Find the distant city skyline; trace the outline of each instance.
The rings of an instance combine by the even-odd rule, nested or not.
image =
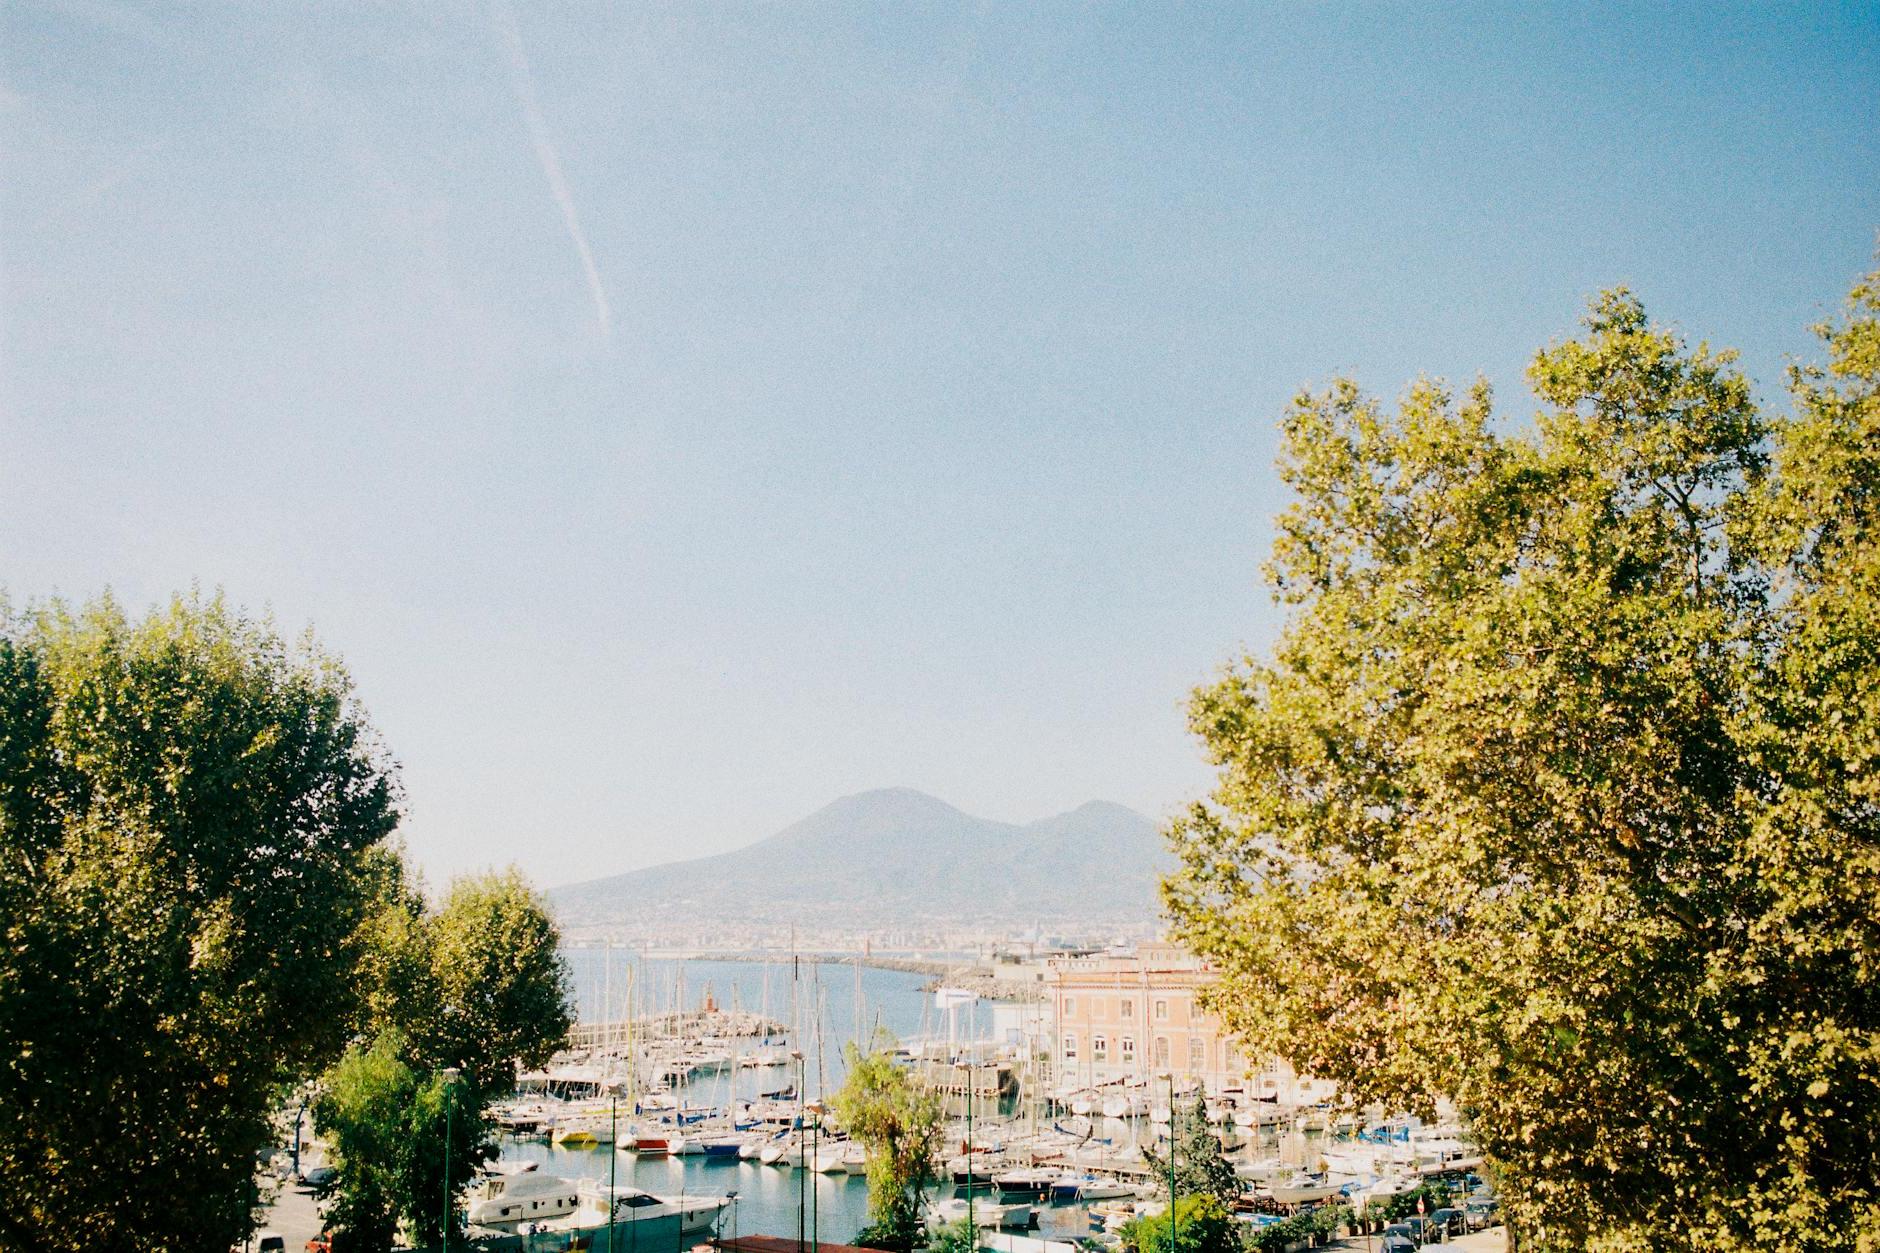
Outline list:
[[[404,767],[408,848],[432,878],[513,860],[547,887],[739,847],[852,792],[905,785],[987,818],[1023,823],[1104,798],[1160,820],[1211,782],[1182,722],[1185,693],[1278,627],[1258,574],[1284,493],[1272,467],[1279,415],[1296,390],[1346,372],[1386,399],[1419,373],[1491,378],[1508,419],[1533,413],[1520,373],[1533,349],[1572,333],[1589,294],[1621,282],[1693,339],[1739,348],[1762,396],[1779,407],[1784,363],[1818,356],[1808,331],[1872,262],[1880,218],[1880,15],[1870,8],[1547,9],[912,7],[212,5],[177,10],[78,0],[0,10],[0,588],[13,603],[114,592],[137,611],[195,583],[320,640],[348,663],[375,724]]]

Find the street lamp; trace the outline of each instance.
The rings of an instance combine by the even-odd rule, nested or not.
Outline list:
[[[449,1157],[451,1149],[452,1133],[451,1123],[454,1110],[454,1087],[462,1072],[458,1067],[444,1067],[440,1073],[445,1083],[446,1107],[446,1131],[443,1154],[443,1246],[446,1253],[450,1247],[452,1207],[451,1173]]]
[[[967,1176],[967,1213],[973,1248],[978,1249],[978,1230],[975,1219],[974,1196],[976,1161],[973,1121],[974,1092],[972,1055],[969,1050],[965,1063],[955,1063],[956,1068],[963,1068],[966,1073],[967,1140],[966,1144]]]
[[[312,1089],[303,1089],[294,1126],[292,1152],[293,1176],[297,1182],[301,1177],[300,1164],[301,1130],[307,1104],[313,1094]]]
[[[609,1200],[609,1230],[608,1253],[616,1253],[615,1228],[618,1201],[617,1184],[617,1168],[619,1156],[619,1148],[617,1142],[617,1109],[618,1083],[610,1083],[610,1129],[609,1150],[610,1164],[609,1181],[610,1185]]]
[[[1176,1171],[1177,1135],[1174,1087],[1172,1072],[1168,1078],[1170,1119],[1169,1160],[1169,1194],[1170,1230],[1169,1253],[1176,1253]]]
[[[796,1094],[798,1107],[795,1123],[798,1157],[799,1203],[797,1241],[798,1253],[804,1253],[805,1241],[806,1179],[810,1166],[804,1152],[804,1129],[803,1124],[805,1076],[804,1071],[804,1055],[800,1050],[791,1049],[790,1056],[797,1064]]]

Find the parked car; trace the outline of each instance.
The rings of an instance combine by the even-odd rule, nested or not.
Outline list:
[[[1429,1222],[1432,1228],[1443,1234],[1460,1234],[1464,1229],[1464,1215],[1460,1209],[1445,1207],[1434,1210],[1429,1216]]]
[[[1498,1201],[1492,1198],[1470,1200],[1465,1207],[1465,1221],[1469,1230],[1479,1230],[1495,1224],[1498,1220]]]
[[[263,1230],[257,1234],[255,1247],[258,1253],[285,1253],[286,1249],[284,1237],[276,1232]]]
[[[1383,1238],[1387,1240],[1394,1238],[1407,1240],[1414,1243],[1416,1239],[1416,1231],[1406,1223],[1400,1221],[1386,1226],[1382,1233]]]
[[[333,1239],[331,1232],[323,1232],[305,1242],[305,1253],[333,1253],[332,1247]]]
[[[327,1165],[312,1166],[301,1173],[301,1184],[308,1188],[317,1190],[326,1187],[336,1178],[337,1172],[333,1166]]]

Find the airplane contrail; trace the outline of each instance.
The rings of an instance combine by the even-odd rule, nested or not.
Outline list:
[[[508,0],[492,0],[491,8],[495,24],[508,52],[513,85],[540,164],[552,195],[560,209],[570,238],[578,255],[603,337],[611,337],[612,325],[610,304],[563,172],[560,161],[536,98],[532,71]]]

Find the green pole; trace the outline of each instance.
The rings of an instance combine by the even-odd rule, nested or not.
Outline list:
[[[805,1225],[807,1206],[807,1175],[811,1166],[805,1154],[805,1128],[803,1123],[806,1079],[803,1053],[799,1050],[792,1050],[798,1070],[796,1090],[797,1108],[794,1128],[797,1141],[799,1200],[797,1231],[798,1253],[803,1253],[806,1233]]]
[[[460,1073],[459,1068],[447,1067],[440,1072],[445,1083],[446,1107],[446,1131],[443,1150],[443,1249],[448,1253],[451,1233],[451,1196],[449,1155],[452,1141],[452,1119],[454,1111],[454,1083]]]
[[[608,1253],[616,1253],[615,1226],[617,1207],[617,1170],[619,1149],[617,1143],[617,1087],[610,1091],[610,1183],[609,1206],[609,1230]]]
[[[1176,1110],[1172,1072],[1168,1080],[1170,1108],[1169,1184],[1170,1212],[1170,1236],[1169,1253],[1176,1253],[1176,1177],[1175,1162],[1177,1145]]]
[[[967,1077],[967,1197],[969,1226],[973,1249],[978,1249],[977,1227],[975,1219],[974,1200],[976,1164],[975,1141],[973,1126],[974,1086],[973,1081],[973,1061],[970,1051],[966,1065]]]

